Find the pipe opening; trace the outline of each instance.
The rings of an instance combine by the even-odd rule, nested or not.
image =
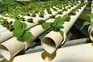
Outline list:
[[[5,46],[1,45],[0,45],[0,53],[5,59],[10,60],[10,55],[9,51]]]
[[[91,33],[91,37],[93,37],[93,30]]]
[[[49,38],[50,37],[47,37],[43,38],[41,42],[42,46],[45,50],[46,51],[51,54],[56,50],[56,45],[53,39]]]

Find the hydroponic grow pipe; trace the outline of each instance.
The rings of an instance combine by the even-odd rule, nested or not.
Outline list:
[[[0,34],[0,43],[1,43],[11,38],[12,36],[13,38],[13,33],[11,31],[7,30],[1,33]],[[27,29],[31,28],[32,27],[36,25],[33,23],[24,22],[27,24]]]
[[[88,29],[89,36],[92,41],[93,41],[93,24],[91,24]],[[93,2],[91,5],[91,13],[93,13]],[[91,17],[91,23],[93,23],[93,19]]]
[[[6,58],[7,60],[10,60],[11,57],[15,56],[16,54],[18,54],[19,52],[25,48],[25,49],[29,47],[29,44],[25,42],[21,42],[16,39],[15,37],[14,37],[0,44],[0,51],[2,56],[4,56],[4,58]],[[34,27],[29,30],[32,34],[33,35],[33,40],[36,38],[42,33],[45,31],[42,27],[41,25],[38,25]],[[51,22],[52,21],[53,23],[54,19],[51,19],[49,20]],[[19,46],[17,46],[18,44]],[[64,15],[64,14],[63,14]],[[17,46],[17,47],[16,46]]]
[[[0,25],[0,33],[1,33],[7,30],[6,28]]]
[[[63,25],[63,27],[65,28],[61,29],[64,33],[63,38],[62,35],[58,32],[52,31],[49,33],[42,39],[41,44],[45,51],[46,51],[51,54],[56,50],[61,43],[64,44],[66,37],[66,35],[69,30],[73,25],[79,16],[82,12],[86,6],[85,4],[79,11],[80,12],[77,12],[75,16],[71,16],[71,18],[69,22],[65,22]]]
[[[73,46],[77,45],[84,44],[88,43],[88,41],[92,41],[88,38],[80,38],[82,39],[78,39],[67,41],[65,41],[67,42],[63,45],[59,47],[66,47]]]
[[[84,62],[82,61],[87,62],[93,62],[93,58],[92,60],[93,56],[92,57],[93,53],[93,45],[92,47],[91,43],[87,43],[89,44],[85,44],[74,46],[64,48],[60,48],[51,56],[54,56],[50,58],[54,58],[53,59],[49,61],[52,62],[66,62],[64,61],[69,62]],[[16,56],[13,61],[14,62],[21,62],[19,61],[24,62],[33,62],[34,59],[34,62],[45,62],[45,58],[49,58],[49,55],[48,57],[47,53],[43,52],[44,51],[37,51],[39,52],[31,53],[30,52],[24,55]],[[39,47],[36,48],[39,50],[39,48]],[[41,50],[41,47],[40,49]]]
[[[66,43],[61,48],[69,47],[70,46],[70,47],[78,44],[78,45],[85,44],[87,41],[90,41],[90,39],[88,38],[75,39],[75,40],[66,41]],[[41,46],[38,46],[36,48],[30,49],[26,51],[27,54],[25,54],[26,55],[26,58],[24,57],[24,55],[15,57],[13,61],[19,62],[20,61],[20,58],[19,57],[24,57],[24,59],[22,58],[25,62],[27,59],[26,58],[28,58],[28,59],[31,58],[28,53],[31,53],[31,56],[34,56],[34,54],[32,52],[37,49],[40,49],[40,51],[37,51],[35,53],[38,54],[38,52],[43,52],[44,51]],[[42,58],[42,57],[39,57],[42,56],[40,55],[40,56],[37,55],[37,56],[36,56],[37,58]],[[2,60],[6,60],[4,58],[0,58],[1,62]],[[27,62],[31,61],[32,62],[33,60],[29,60],[29,61],[27,61]],[[16,60],[15,58],[17,58]],[[59,48],[60,49],[60,48]],[[43,51],[42,51],[43,50]],[[30,52],[31,51],[31,52]],[[18,58],[17,58],[18,57]],[[55,57],[56,58],[56,57]],[[39,60],[39,59],[38,59]],[[43,60],[43,59],[42,60]],[[36,61],[35,62],[36,62]]]

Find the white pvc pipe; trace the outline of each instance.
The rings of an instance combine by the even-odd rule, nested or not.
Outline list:
[[[11,38],[12,36],[13,38],[13,33],[11,31],[7,30],[8,31],[5,31],[1,33],[0,34],[0,43],[1,43]],[[24,23],[27,23],[27,29],[28,29],[34,26],[36,24],[26,22]]]
[[[0,27],[0,33],[1,33],[7,30],[5,27]]]
[[[21,49],[22,51],[25,47],[24,48],[25,44],[24,42],[19,42],[21,41],[16,40],[15,36],[14,38],[12,38],[5,42],[0,45],[0,49],[1,47],[0,51],[3,56],[8,60],[10,60],[11,56],[13,56],[17,54],[18,51],[19,53]],[[9,49],[6,48],[11,48]],[[12,44],[11,42],[12,40]],[[7,44],[7,42],[8,42],[8,43]],[[13,43],[14,43],[14,44],[13,45]],[[20,44],[20,45],[19,46],[19,44]],[[16,52],[15,53],[15,51],[16,51]]]
[[[64,48],[60,48],[56,51],[56,55],[55,58],[50,62],[93,62],[93,58],[92,60],[93,56],[92,57],[93,53],[93,45],[92,47],[91,43],[87,44],[86,44],[74,46]],[[32,61],[37,62],[44,62],[46,61],[42,58],[41,54],[43,53],[43,51],[39,51],[38,53],[38,51],[34,53],[30,53],[32,51],[29,51],[29,53],[27,53],[28,54],[16,56],[12,62],[21,62],[19,61],[24,62],[34,62]],[[40,47],[35,47],[37,48],[33,50],[33,51],[37,49],[40,49]],[[44,53],[43,56],[46,58],[47,55]],[[55,55],[54,53],[53,55]]]
[[[66,36],[67,33],[72,26],[75,22],[86,6],[86,4],[83,8],[83,9],[82,9],[78,12],[77,12],[75,16],[71,16],[71,18],[69,22],[65,22],[63,25],[63,27],[65,28],[61,29],[64,33],[63,38],[59,32],[52,31],[43,38],[41,42],[42,46],[44,49],[46,51],[51,54],[56,50],[61,43],[63,44],[65,42]]]

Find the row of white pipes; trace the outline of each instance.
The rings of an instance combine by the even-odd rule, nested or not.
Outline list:
[[[27,46],[29,44],[18,41],[14,36],[14,37],[2,43],[2,42],[0,47],[1,47],[0,51],[2,55],[8,60],[13,56],[20,52],[20,51],[23,50],[24,48],[27,48]],[[32,33],[33,36],[33,40],[38,37],[42,32],[46,31],[42,27],[41,25],[38,25],[32,28],[29,31]],[[77,6],[75,6],[74,8],[72,8],[70,11],[67,12],[67,13],[66,12],[63,12],[63,15],[64,15],[68,13],[73,9],[76,8],[79,4],[77,4]],[[6,52],[6,55],[3,54],[3,51]],[[54,19],[50,19],[48,21],[51,21],[51,20],[54,21]],[[19,45],[18,47],[15,46]],[[12,46],[11,44],[13,44]],[[3,47],[5,48],[3,49]],[[18,43],[20,43],[18,44]],[[5,50],[5,49],[7,49]],[[38,31],[38,32],[37,31]],[[10,34],[9,34],[10,35]],[[3,35],[2,35],[3,36]],[[3,39],[3,38],[2,38]],[[10,46],[11,45],[11,46]],[[12,48],[11,48],[12,47]]]
[[[35,23],[31,23],[25,22],[27,25],[27,29],[31,28],[36,25],[38,24],[38,20],[42,20],[40,19],[45,20],[46,20],[50,18],[50,16],[54,15],[58,15],[56,14],[60,11],[63,11],[59,9],[54,6],[54,7],[59,10],[55,11],[52,10],[52,14],[48,14],[46,9],[44,10],[45,14],[44,13],[44,18],[39,17],[39,14],[36,14],[36,17],[26,16],[23,17],[26,19],[26,20],[30,18],[33,18],[33,22]],[[10,38],[14,37],[13,36],[12,32],[8,31],[5,27],[1,26],[3,27],[0,27],[0,32],[1,30],[0,35],[0,40],[1,38],[0,43],[1,43],[9,39]],[[11,19],[7,17],[1,16],[0,17],[6,18],[4,19],[8,19],[9,23],[11,21],[16,21],[13,19]],[[63,13],[68,13],[66,11]],[[8,36],[4,35],[7,34]],[[72,7],[71,9],[73,9]],[[67,7],[66,6],[66,8],[67,8]],[[69,10],[68,9],[68,11],[69,11]],[[9,34],[10,34],[11,35],[9,35]]]
[[[72,26],[82,12],[86,6],[86,5],[82,7],[79,11],[80,12],[77,12],[75,16],[71,16],[71,18],[69,22],[65,22],[64,26],[63,24],[64,28],[65,29],[61,29],[63,30],[65,34],[64,37],[61,36],[60,33],[52,31],[47,34],[42,40],[41,43],[44,49],[49,53],[53,53],[61,43],[65,43],[63,42],[62,41],[63,38],[65,40],[66,36],[66,34]],[[25,49],[29,47],[29,46],[30,45],[25,42],[21,42],[19,41],[14,37],[10,39],[8,38],[9,40],[6,41],[0,44],[0,51],[3,56],[8,60],[10,60],[10,58],[14,56],[19,53],[19,52],[25,48]],[[29,30],[32,34],[33,36],[33,40],[37,38],[39,35],[45,31],[42,27],[41,25],[38,25],[34,27]],[[63,12],[62,15],[59,16],[63,17],[66,13],[67,15],[72,9],[76,8],[79,4],[77,4],[77,5],[73,7],[73,8],[68,10],[68,12]],[[53,23],[54,19],[50,19],[48,20],[47,21],[47,22],[51,22],[52,21]],[[8,35],[6,36],[8,37],[10,34]],[[2,36],[4,36],[3,33]],[[30,23],[29,25],[31,25]],[[12,32],[11,34],[12,35]],[[46,43],[47,42],[49,43]]]

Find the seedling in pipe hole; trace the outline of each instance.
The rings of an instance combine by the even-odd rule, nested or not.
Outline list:
[[[42,20],[38,20],[38,24],[41,24],[46,21],[44,20],[40,19]]]
[[[89,25],[93,26],[93,22],[87,21],[86,20],[81,28],[82,30],[85,26]],[[87,16],[93,19],[93,13],[89,13],[91,14],[87,14]]]
[[[39,15],[39,17],[42,17],[43,19],[44,15],[44,11],[41,11]]]
[[[92,37],[93,39],[93,31],[90,29],[93,28],[93,22],[87,21],[86,20],[81,28],[82,29],[86,26],[90,25],[89,32],[90,39],[93,41]],[[89,17],[93,19],[93,13],[91,13],[87,15],[89,16]],[[92,46],[93,44],[93,43],[92,41]]]
[[[52,13],[50,9],[51,8],[47,8],[47,10],[48,14],[52,14]]]
[[[24,41],[29,42],[31,41],[33,36],[31,32],[29,32],[26,30],[27,26],[27,24],[22,22],[18,20],[14,22],[13,27],[14,27],[13,34],[18,40],[24,42]]]
[[[28,21],[26,22],[33,23],[33,18],[30,18],[26,20]]]
[[[66,14],[68,15],[64,15],[62,19],[66,21],[70,21],[70,15]]]
[[[22,42],[27,41],[25,42],[30,42],[33,36],[32,36],[31,32],[29,32],[26,30],[27,26],[27,24],[22,22],[18,20],[16,20],[13,24],[13,26],[11,21],[10,23],[6,20],[4,20],[0,22],[1,24],[2,25],[8,29],[12,32],[13,32],[13,35],[20,41],[24,41]]]
[[[60,32],[60,33],[63,37],[63,31],[59,29],[61,29],[63,24],[64,24],[65,21],[60,17],[57,17],[54,21],[53,23],[47,22],[42,23],[42,26],[45,30],[51,27],[53,28],[53,31]]]
[[[12,24],[13,22],[12,21],[10,22],[7,21],[7,19],[1,18],[2,22],[1,20],[0,23],[3,27],[5,27],[10,31],[14,30],[13,29],[13,25]]]

